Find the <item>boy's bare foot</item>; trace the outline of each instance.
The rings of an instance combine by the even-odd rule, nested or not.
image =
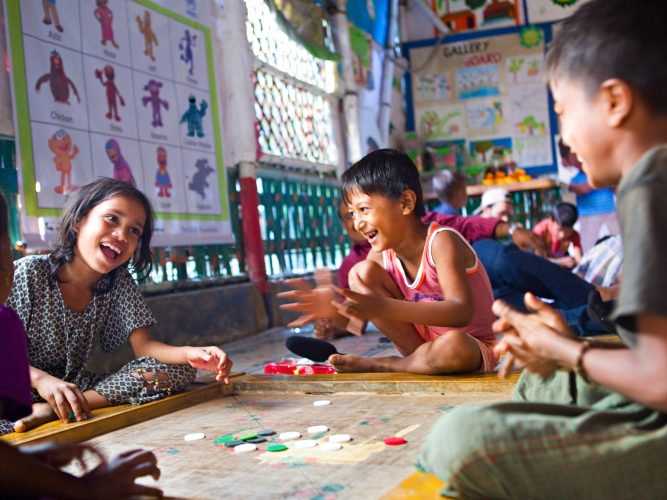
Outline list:
[[[32,407],[33,411],[30,415],[15,422],[14,427],[16,432],[25,432],[44,423],[58,419],[54,411],[48,403],[42,402],[44,403],[34,403]]]
[[[396,371],[392,366],[392,358],[373,358],[350,355],[338,354],[333,354],[327,360],[340,372],[387,372]]]

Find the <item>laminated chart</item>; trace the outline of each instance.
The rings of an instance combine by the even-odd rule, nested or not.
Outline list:
[[[222,159],[221,136],[211,26],[183,12],[173,11],[147,0],[71,0],[52,2],[5,2],[12,81],[20,190],[22,197],[22,233],[31,248],[46,247],[56,234],[58,214],[69,196],[87,182],[100,176],[117,178],[135,186],[146,194],[157,212],[154,245],[221,243],[233,241],[229,215],[225,171]]]

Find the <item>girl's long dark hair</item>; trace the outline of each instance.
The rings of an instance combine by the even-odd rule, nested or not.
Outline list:
[[[77,241],[76,227],[95,206],[104,201],[119,196],[123,196],[135,199],[143,206],[146,216],[142,234],[135,252],[128,262],[104,276],[96,288],[99,293],[106,293],[112,289],[119,269],[126,268],[131,264],[131,270],[141,279],[149,275],[152,268],[152,255],[150,251],[150,243],[154,226],[154,214],[150,202],[143,193],[127,182],[111,178],[101,177],[85,185],[67,202],[61,216],[58,239],[54,249],[49,258],[49,281],[53,284],[59,283],[58,271],[63,265],[72,262]]]

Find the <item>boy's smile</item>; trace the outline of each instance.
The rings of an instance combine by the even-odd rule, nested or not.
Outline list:
[[[94,207],[78,225],[78,230],[75,256],[88,268],[99,275],[103,275],[124,264],[132,257],[138,245],[144,227],[146,215],[143,206],[135,199],[123,196],[117,196],[100,203]]]
[[[399,245],[402,237],[402,232],[400,228],[400,221],[402,213],[402,208],[400,200],[392,200],[377,194],[370,195],[357,191],[348,194],[348,208],[353,217],[354,227],[371,245],[377,253]]]

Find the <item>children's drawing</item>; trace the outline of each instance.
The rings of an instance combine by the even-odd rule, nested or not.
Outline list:
[[[503,124],[503,104],[501,100],[497,99],[480,99],[478,100],[471,100],[466,103],[466,116],[467,126],[469,131],[477,131],[483,133],[492,133]]]
[[[127,182],[136,187],[136,182],[129,164],[127,162],[123,156],[118,142],[114,139],[109,139],[106,144],[105,147],[107,155],[113,165],[113,178]]]
[[[188,71],[191,76],[193,75],[194,63],[194,55],[192,50],[195,46],[197,36],[191,34],[189,30],[186,29],[182,38],[179,44],[179,48],[181,51],[180,59],[185,62],[186,65],[190,65]]]
[[[419,132],[423,139],[429,141],[463,136],[465,132],[464,127],[464,118],[463,109],[459,106],[444,106],[440,107],[431,107],[418,112],[417,118],[419,126]]]
[[[494,23],[511,20],[515,18],[515,6],[513,2],[505,0],[491,0],[491,3],[484,9],[483,14],[484,24]]]
[[[54,187],[54,191],[60,194],[78,189],[78,186],[72,185],[71,179],[72,165],[72,161],[78,155],[79,151],[78,147],[72,143],[70,135],[64,129],[59,129],[48,139],[48,147],[54,154],[53,161],[56,171],[60,172],[60,184]]]
[[[203,126],[203,118],[207,110],[208,104],[204,99],[201,100],[199,108],[198,110],[195,96],[190,95],[188,100],[189,106],[185,113],[182,116],[180,123],[187,123],[188,128],[187,135],[190,137],[204,137]]]
[[[57,31],[62,32],[64,31],[59,18],[56,2],[56,0],[42,0],[42,4],[44,15],[43,24],[48,25],[53,24]]]
[[[456,73],[457,86],[460,99],[465,99],[489,96],[496,96],[500,94],[498,86],[499,79],[498,66],[494,64],[492,65],[485,65],[473,67],[467,67],[458,69]]]
[[[513,83],[517,83],[517,75],[521,69],[524,64],[525,60],[524,58],[514,58],[514,57],[509,60],[507,71],[512,74],[513,79]]]
[[[451,98],[451,86],[447,75],[440,73],[435,74],[429,74],[419,75],[417,84],[420,100],[446,100]]]
[[[150,103],[152,110],[152,121],[151,123],[153,127],[162,127],[163,123],[161,113],[161,109],[163,106],[165,110],[169,110],[169,103],[165,100],[160,98],[160,90],[162,86],[162,83],[152,79],[144,86],[143,90],[150,94],[142,97],[142,101],[144,108]]]
[[[77,101],[80,102],[78,91],[74,83],[66,76],[62,58],[56,50],[52,50],[50,57],[50,67],[49,72],[41,76],[36,82],[35,91],[38,93],[42,84],[48,82],[55,102],[69,105],[69,91],[70,85],[77,98]]]
[[[169,189],[173,188],[167,168],[167,152],[165,148],[161,146],[156,149],[158,167],[155,180],[155,186],[159,189],[158,193],[158,197],[165,197],[170,198],[171,194]]]
[[[191,17],[196,19],[198,17],[197,12],[197,0],[185,0],[186,6],[186,13]]]
[[[509,113],[510,119],[515,135],[520,136],[531,136],[548,134],[548,122],[549,116],[547,99],[543,87],[535,85],[523,85],[510,88]]]
[[[113,12],[108,6],[108,0],[96,0],[97,7],[94,11],[95,18],[100,22],[102,39],[101,40],[102,45],[106,46],[107,42],[110,42],[113,47],[117,49],[120,48],[114,38],[114,33],[112,24],[113,20]]]
[[[523,135],[545,135],[545,122],[537,120],[532,114],[526,116],[519,122],[516,125],[519,133]]]
[[[507,71],[512,74],[512,83],[536,83],[541,81],[541,74],[543,57],[540,53],[539,55],[528,55],[524,57],[512,57],[507,62]]]
[[[159,45],[158,39],[152,28],[151,14],[149,10],[145,10],[143,16],[143,20],[140,16],[136,16],[136,20],[139,32],[143,35],[145,44],[144,53],[147,56],[155,63],[156,59],[153,50],[153,45]]]
[[[102,85],[106,87],[106,94],[108,110],[105,116],[109,119],[113,118],[117,121],[122,121],[118,113],[117,98],[121,106],[125,106],[125,102],[118,89],[115,83],[115,73],[114,68],[110,65],[106,65],[103,71],[99,69],[95,69],[95,75],[100,81]]]
[[[206,197],[205,189],[210,187],[207,177],[214,172],[214,168],[209,165],[207,158],[201,158],[196,161],[195,165],[196,171],[188,185],[189,189],[199,194],[204,200]]]

